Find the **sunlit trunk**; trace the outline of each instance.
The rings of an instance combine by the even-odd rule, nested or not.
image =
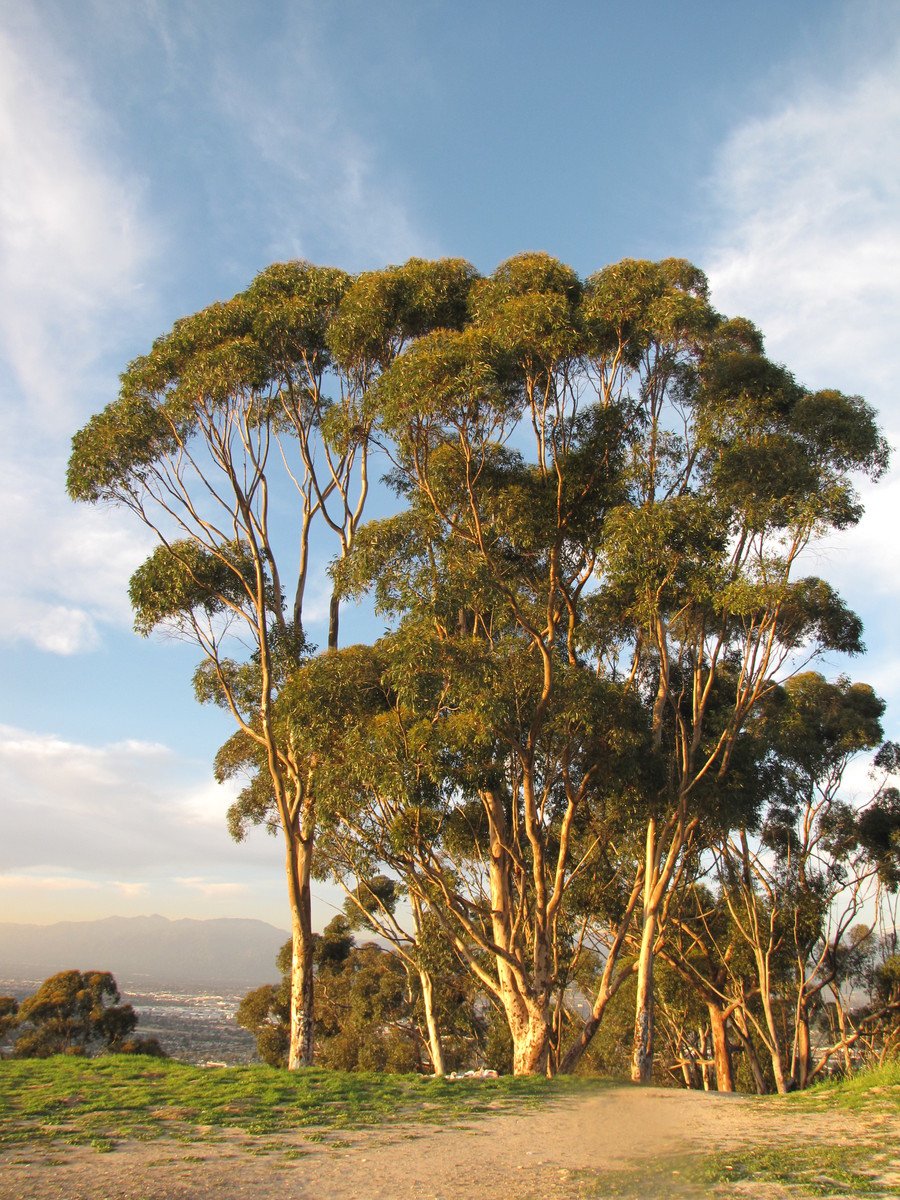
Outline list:
[[[515,1075],[543,1073],[547,1070],[551,1037],[549,987],[541,986],[544,982],[539,966],[546,956],[546,946],[534,948],[538,985],[532,988],[526,979],[524,970],[516,966],[519,950],[512,933],[513,925],[507,821],[502,803],[496,794],[486,790],[481,795],[489,821],[490,837],[489,877],[491,901],[491,926],[493,941],[507,954],[496,954],[496,965],[500,996],[513,1044],[513,1066]],[[535,938],[541,937],[541,930],[535,929]]]
[[[443,1050],[439,1028],[434,1010],[434,997],[433,982],[429,973],[424,970],[419,970],[419,977],[422,994],[430,1056],[434,1074],[441,1077],[446,1073]]]
[[[760,998],[762,1003],[769,1036],[769,1043],[768,1047],[772,1064],[773,1074],[778,1094],[786,1094],[788,1090],[779,1040],[777,1027],[771,1002],[771,997],[768,986],[761,987]]]
[[[287,864],[292,913],[292,946],[289,1069],[293,1070],[313,1064],[314,993],[310,877],[312,850],[311,838],[305,845],[299,838],[287,850]]]
[[[648,1085],[652,1080],[654,1023],[654,948],[657,931],[657,913],[653,898],[654,885],[656,878],[656,837],[655,822],[651,819],[648,823],[646,842],[644,891],[641,941],[638,963],[633,1054],[631,1073],[632,1082]]]
[[[712,1002],[708,1002],[707,1007],[711,1030],[717,1090],[721,1092],[734,1092],[734,1085],[730,1047],[728,1043],[726,1019],[720,1007]]]
[[[520,997],[504,994],[504,1003],[513,1043],[513,1071],[516,1076],[547,1073],[549,1048],[551,1031],[547,1013],[528,1005]]]
[[[799,1088],[804,1089],[807,1085],[811,1069],[811,1053],[808,1005],[804,996],[798,1004],[796,1016],[795,1047],[793,1078]]]

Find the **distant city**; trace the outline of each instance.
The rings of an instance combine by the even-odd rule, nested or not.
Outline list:
[[[108,970],[115,976],[124,1000],[133,1005],[139,1016],[138,1032],[143,1036],[156,1036],[168,1055],[190,1063],[217,1062],[233,1065],[257,1061],[255,1037],[238,1026],[234,1017],[242,996],[253,987],[279,979],[274,957],[288,935],[265,922],[234,919],[172,921],[159,916],[62,923],[46,926],[0,923],[0,994],[15,996],[19,1000],[34,992],[47,976],[68,968]]]

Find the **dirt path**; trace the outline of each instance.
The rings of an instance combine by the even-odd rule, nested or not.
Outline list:
[[[83,1146],[16,1151],[0,1159],[0,1200],[240,1200],[482,1200],[559,1200],[603,1194],[594,1183],[609,1171],[640,1170],[642,1162],[696,1150],[730,1149],[742,1143],[771,1144],[786,1140],[807,1142],[812,1136],[826,1143],[861,1135],[867,1117],[844,1111],[791,1114],[746,1098],[670,1090],[616,1088],[512,1115],[508,1110],[460,1127],[396,1126],[310,1141],[308,1133],[257,1137],[231,1131],[221,1142],[180,1143],[173,1140],[119,1143],[111,1154]],[[785,1195],[777,1190],[752,1192],[753,1197]]]

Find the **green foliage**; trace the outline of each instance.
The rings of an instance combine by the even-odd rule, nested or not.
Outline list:
[[[356,946],[348,919],[338,914],[314,941],[317,1061],[333,1070],[406,1072],[421,1069],[420,1036],[414,1022],[408,972],[397,955],[372,943]],[[258,1054],[270,1066],[286,1066],[289,1043],[291,942],[287,942],[280,953],[278,965],[284,976],[280,985],[265,985],[246,994],[239,1007],[236,1020],[256,1036]]]
[[[247,547],[237,543],[225,543],[212,551],[189,540],[182,540],[158,547],[130,578],[129,595],[135,615],[135,630],[143,636],[148,636],[155,628],[168,621],[181,619],[199,610],[209,617],[231,610],[244,610],[253,603],[258,591],[267,591],[272,587],[267,579],[257,580],[255,562]]]
[[[327,334],[328,344],[336,359],[346,368],[366,373],[387,366],[406,342],[436,329],[458,329],[465,319],[468,292],[476,275],[471,265],[460,259],[447,259],[433,262],[412,258],[405,265],[361,274],[348,289]]]
[[[470,1044],[503,1043],[488,1026],[504,1007],[512,1026],[547,1025],[552,997],[563,992],[583,919],[622,920],[635,871],[662,872],[658,903],[699,847],[723,840],[731,828],[755,829],[768,799],[766,839],[786,863],[798,798],[872,739],[882,713],[871,689],[840,683],[832,698],[808,677],[780,690],[796,663],[828,651],[861,652],[862,623],[824,580],[795,578],[797,556],[813,539],[860,519],[851,473],[882,474],[888,449],[868,404],[833,390],[812,392],[766,356],[758,329],[711,307],[705,275],[685,260],[623,261],[582,279],[547,253],[511,257],[485,279],[462,259],[416,260],[355,276],[303,262],[273,264],[235,297],[179,321],[124,373],[119,398],[75,436],[67,486],[75,499],[124,503],[156,530],[162,543],[131,579],[137,632],[173,625],[203,648],[195,694],[234,713],[240,728],[216,756],[216,778],[243,780],[228,822],[238,840],[253,823],[281,829],[297,854],[321,824],[314,874],[354,878],[361,921],[392,912],[400,891],[415,899],[479,982],[468,998]],[[336,926],[318,946],[318,985],[326,1011],[322,1050],[345,1065],[409,1064],[420,1014],[401,959],[351,942]],[[326,654],[312,656],[301,625],[311,522],[324,515],[340,542],[333,601],[370,592],[392,626],[375,646],[338,650],[335,621]],[[887,883],[897,883],[898,800],[885,789],[860,818],[835,800],[821,820],[822,849],[837,863],[850,852],[868,855]],[[349,485],[375,438],[389,456],[402,512],[364,525]],[[243,1013],[272,1062],[283,1056],[284,988],[257,992]],[[300,514],[298,567],[292,580],[276,554],[268,520],[289,509]],[[807,944],[816,934],[829,890],[814,873],[792,909]],[[659,822],[656,862],[642,863],[642,825]]]
[[[270,1066],[281,1067],[286,1064],[289,1048],[290,997],[288,988],[282,985],[264,985],[246,994],[239,1005],[235,1018],[238,1024],[253,1034],[257,1041],[257,1052],[262,1061]]]
[[[139,1019],[130,1004],[123,1004],[113,976],[107,972],[67,970],[48,978],[35,993],[24,1000],[17,1011],[6,1003],[4,1018],[19,1029],[12,1053],[15,1058],[45,1058],[56,1054],[89,1055],[104,1051],[159,1056],[163,1053],[156,1039],[130,1037]]]

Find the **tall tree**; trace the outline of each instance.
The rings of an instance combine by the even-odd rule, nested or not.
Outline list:
[[[232,760],[254,763],[283,836],[293,941],[290,1066],[295,1067],[312,1060],[312,935],[310,885],[316,817],[314,771],[296,753],[290,733],[278,724],[276,705],[285,681],[310,650],[303,628],[303,598],[308,575],[311,522],[319,516],[336,536],[341,554],[350,551],[368,489],[369,421],[366,398],[370,385],[409,341],[432,327],[459,324],[473,272],[466,263],[410,261],[407,265],[352,278],[341,271],[298,263],[276,264],[260,274],[246,291],[180,321],[125,371],[120,396],[75,436],[68,474],[69,493],[77,500],[123,504],[157,535],[159,547],[133,576],[130,590],[139,633],[166,625],[195,643],[204,655],[194,681],[199,699],[222,704],[238,725],[238,746],[229,747]],[[338,643],[337,598],[330,607],[329,646]]]
[[[429,638],[453,653],[481,656],[483,683],[467,696],[453,693],[456,710],[480,714],[485,754],[464,782],[444,777],[445,806],[468,794],[483,814],[486,841],[471,857],[487,865],[491,934],[478,933],[483,948],[496,956],[498,993],[510,1019],[520,1070],[536,1069],[544,1060],[555,945],[576,831],[614,760],[587,677],[646,704],[649,715],[648,756],[658,763],[635,876],[641,902],[634,1077],[647,1080],[652,1060],[652,967],[666,897],[725,778],[747,718],[790,663],[827,649],[858,650],[860,623],[823,581],[792,578],[799,553],[824,530],[851,524],[860,515],[848,472],[883,470],[887,452],[871,411],[859,398],[807,391],[764,357],[760,334],[745,320],[726,321],[710,307],[703,273],[681,260],[622,262],[581,283],[568,268],[542,255],[523,255],[503,265],[473,291],[471,324],[460,333],[427,337],[385,373],[375,392],[379,427],[394,449],[396,485],[410,501],[406,514],[363,530],[343,572],[351,587],[373,582],[381,609],[396,614],[422,656]],[[514,948],[518,906],[528,914],[528,969]],[[445,907],[463,928],[472,907],[446,888]],[[585,723],[568,740],[555,720],[578,710]],[[459,665],[436,673],[439,690],[461,678]],[[481,685],[494,700],[475,699]]]
[[[551,998],[556,984],[575,840],[594,791],[600,791],[623,755],[615,743],[635,720],[622,709],[619,686],[599,675],[583,653],[582,602],[594,569],[604,518],[621,493],[623,415],[617,407],[600,405],[583,369],[578,307],[583,289],[573,271],[545,255],[523,255],[505,264],[473,290],[471,324],[459,333],[440,332],[424,339],[384,374],[375,393],[379,428],[395,460],[395,485],[410,504],[404,514],[362,529],[341,577],[350,589],[374,584],[378,606],[400,618],[397,634],[379,645],[385,702],[405,739],[388,746],[392,726],[384,724],[372,752],[406,756],[396,775],[424,781],[412,798],[394,785],[378,794],[361,778],[359,800],[372,830],[411,803],[423,817],[398,852],[408,886],[439,914],[447,934],[507,1015],[518,1073],[545,1069],[550,1044]]]

